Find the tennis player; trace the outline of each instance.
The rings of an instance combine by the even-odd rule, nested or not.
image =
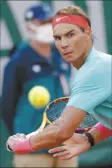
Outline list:
[[[76,6],[70,6],[62,9],[58,11],[54,18],[52,23],[53,29],[53,35],[55,40],[55,44],[64,59],[74,67],[78,69],[77,75],[75,78],[71,89],[70,98],[67,105],[64,110],[60,118],[45,128],[41,133],[34,135],[29,138],[20,134],[15,135],[8,138],[7,143],[14,152],[19,153],[26,153],[42,149],[55,147],[62,143],[71,137],[74,133],[74,131],[85,117],[87,113],[91,114],[102,124],[107,128],[111,130],[112,128],[112,104],[111,106],[112,101],[111,64],[111,55],[106,54],[96,50],[93,45],[91,23],[87,15],[83,11],[82,9]],[[89,131],[88,135],[85,134],[89,140],[91,144],[95,143],[92,135]]]

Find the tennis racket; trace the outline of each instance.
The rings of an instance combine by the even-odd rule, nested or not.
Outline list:
[[[66,106],[69,99],[69,97],[62,97],[57,99],[56,99],[47,105],[47,106],[43,114],[43,117],[41,125],[38,130],[32,133],[27,135],[28,136],[30,136],[38,133],[42,131],[47,125],[52,123],[54,121],[58,119],[61,115],[61,114]],[[79,128],[78,128],[74,131],[77,133],[83,133],[91,129],[91,127],[97,123],[98,122],[92,115],[88,114],[87,114],[83,121],[80,123]]]

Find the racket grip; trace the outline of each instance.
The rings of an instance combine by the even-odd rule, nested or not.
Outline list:
[[[75,133],[80,133],[81,134],[90,130],[92,128],[90,127],[86,128],[77,128],[75,131]]]

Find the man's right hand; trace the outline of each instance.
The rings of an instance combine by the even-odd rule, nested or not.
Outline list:
[[[49,152],[49,153],[53,154],[54,157],[57,157],[61,159],[66,160],[79,155],[82,153],[86,152],[91,146],[89,142],[88,143],[88,139],[84,134],[80,134],[74,133],[74,135],[69,139],[62,144],[64,144],[63,146],[59,146],[55,148],[50,149]]]

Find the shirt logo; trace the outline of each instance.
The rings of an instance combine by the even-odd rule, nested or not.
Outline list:
[[[56,22],[60,21],[62,19],[66,18],[68,16],[64,16],[62,17],[56,18]]]
[[[32,71],[36,72],[34,73],[39,73],[41,70],[41,66],[39,65],[33,65],[32,67]]]

